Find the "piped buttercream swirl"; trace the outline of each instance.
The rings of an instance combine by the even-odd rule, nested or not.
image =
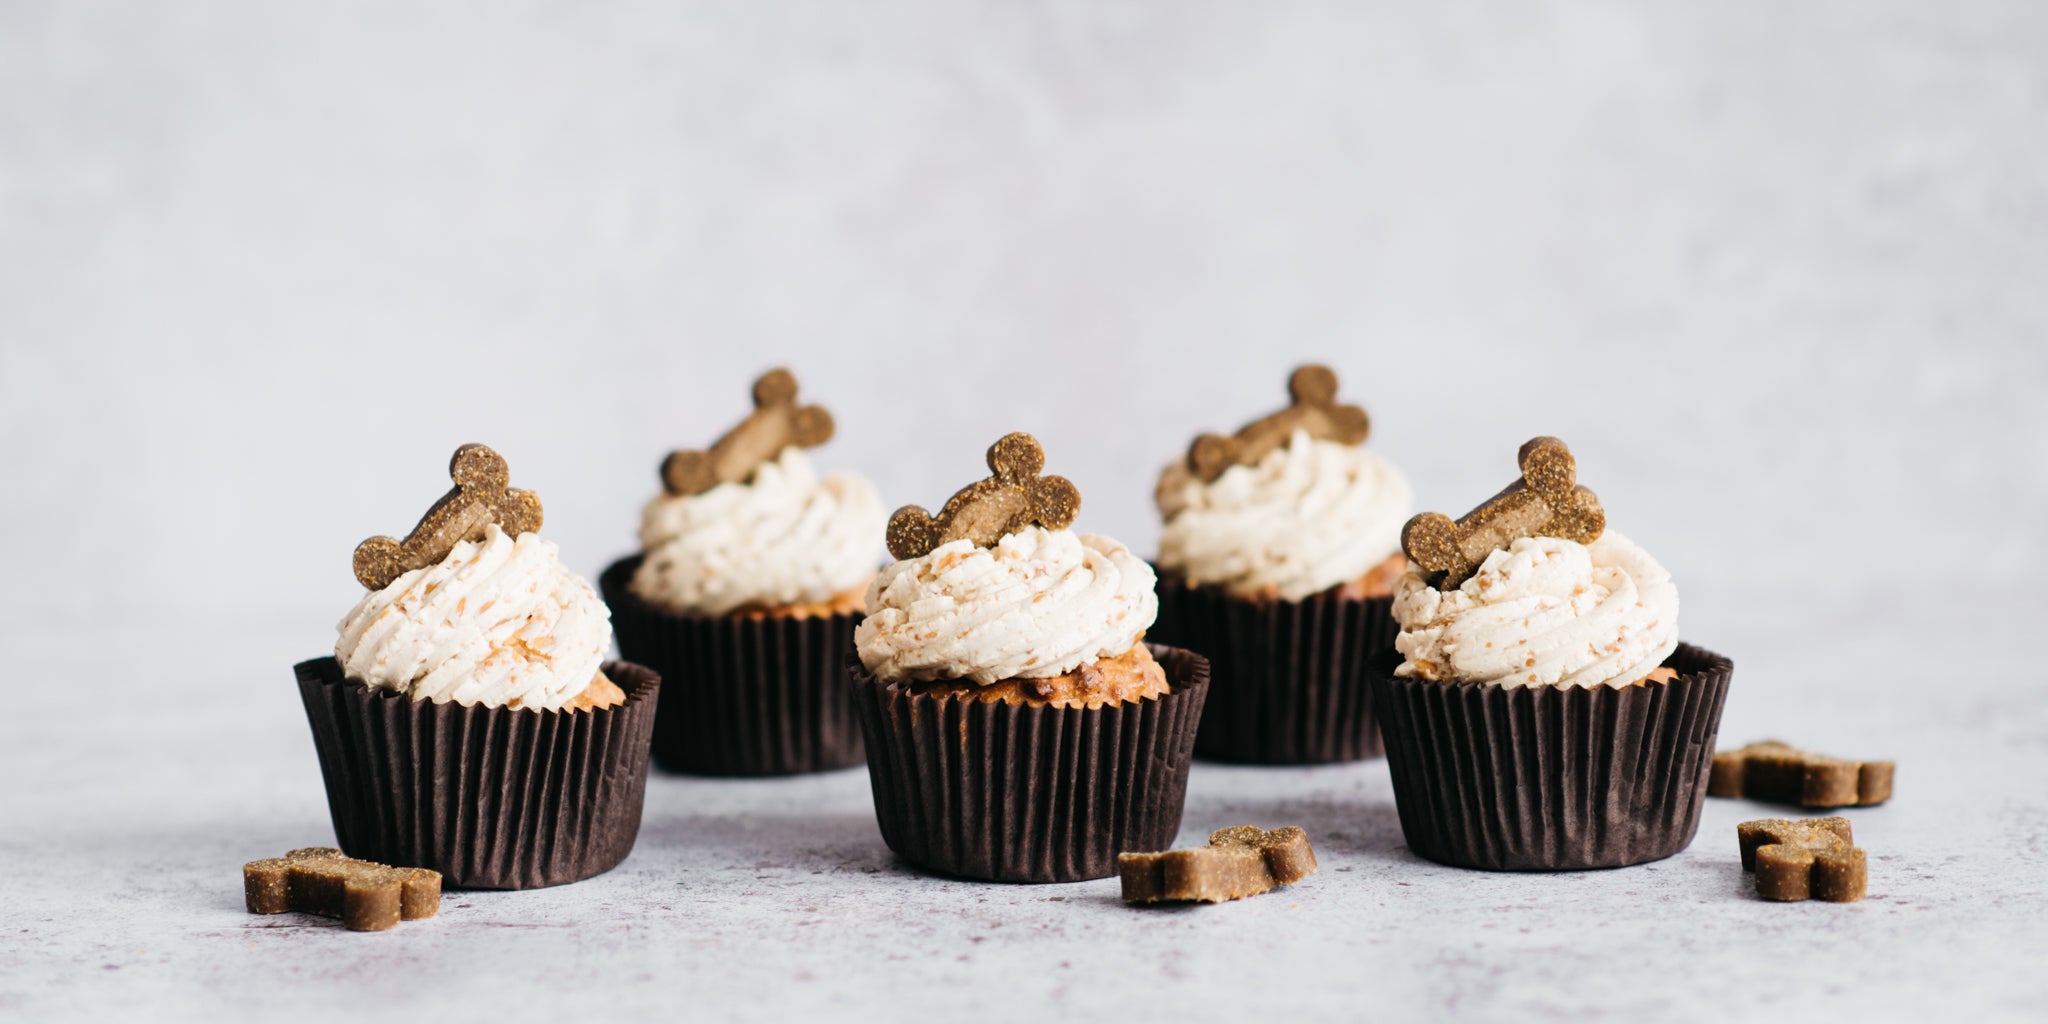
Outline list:
[[[1044,678],[1071,672],[1083,663],[1128,652],[1158,615],[1153,569],[1110,538],[1032,526],[1003,537],[995,546],[982,549],[966,538],[941,545],[925,555],[886,566],[869,587],[867,618],[855,632],[861,662],[883,681],[965,679],[983,685],[1010,678]]]
[[[461,541],[439,564],[407,572],[382,589],[366,594],[341,622],[335,652],[346,677],[421,700],[546,710],[561,707],[589,687],[612,644],[609,611],[588,582],[562,565],[555,545],[530,532],[513,539],[492,523],[481,541]]]
[[[629,584],[635,595],[676,611],[718,615],[744,608],[773,608],[825,602],[868,581],[882,559],[879,540],[887,517],[872,484],[857,475],[842,473],[819,479],[802,449],[792,446],[758,469],[749,481],[722,484],[695,496],[658,495],[644,507],[640,536],[645,556]]]
[[[1240,597],[1275,595],[1296,601],[1360,577],[1399,550],[1401,528],[1411,513],[1412,491],[1407,479],[1388,462],[1360,446],[1315,439],[1298,429],[1286,446],[1272,450],[1256,464],[1231,466],[1210,483],[1201,482],[1178,460],[1163,473],[1154,497],[1165,520],[1160,545],[1159,566],[1198,584],[1215,584]]]
[[[1396,674],[1448,682],[1496,683],[1505,686],[1627,686],[1643,678],[1670,656],[1677,646],[1678,594],[1668,572],[1642,549],[1610,529],[1588,546],[1552,537],[1522,538],[1488,556],[1474,575],[1451,591],[1438,591],[1413,569],[1396,583],[1393,613],[1401,627],[1395,647],[1406,658]]]

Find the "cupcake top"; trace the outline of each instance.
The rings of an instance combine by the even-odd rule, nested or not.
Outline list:
[[[1456,683],[1491,683],[1506,686],[1628,686],[1649,677],[1677,648],[1678,595],[1668,573],[1642,549],[1605,527],[1605,514],[1592,492],[1575,483],[1575,463],[1563,441],[1536,437],[1520,450],[1524,477],[1457,522],[1432,512],[1417,516],[1403,530],[1403,541],[1413,567],[1396,583],[1393,613],[1401,628],[1395,647],[1405,658],[1396,675]]]
[[[955,494],[936,518],[913,505],[898,511],[889,523],[889,548],[899,560],[881,571],[868,590],[869,616],[855,631],[861,663],[880,681],[962,680],[985,687],[1007,680],[1043,680],[1073,675],[1091,678],[1090,664],[1130,654],[1157,614],[1154,573],[1143,561],[1109,538],[1076,534],[1069,528],[1079,504],[1079,493],[1064,478],[1039,476],[1044,454],[1030,434],[1014,433],[990,448],[987,460],[994,475]]]
[[[506,462],[486,446],[471,444],[457,449],[449,470],[457,486],[435,504],[405,541],[375,536],[358,547],[355,562],[358,579],[371,591],[340,622],[335,654],[347,678],[418,700],[540,710],[610,706],[625,696],[599,672],[612,640],[608,610],[588,582],[560,564],[557,546],[539,537],[541,503],[531,492],[509,489]]]
[[[1362,447],[1370,422],[1361,408],[1336,404],[1336,376],[1324,366],[1298,368],[1288,382],[1293,405],[1244,427],[1236,436],[1204,435],[1162,473],[1154,495],[1164,522],[1158,564],[1193,584],[1215,584],[1237,597],[1300,600],[1320,592],[1364,580],[1391,561],[1382,579],[1400,570],[1400,528],[1412,505],[1412,488],[1399,470]]]
[[[860,476],[843,472],[819,479],[802,449],[823,444],[834,433],[830,414],[818,406],[798,407],[795,379],[779,368],[761,377],[754,385],[755,411],[706,452],[673,452],[663,465],[664,490],[644,508],[640,536],[645,557],[628,585],[641,598],[672,611],[710,615],[808,606],[822,611],[857,610],[859,596],[880,561],[876,543],[885,515],[872,484]]]

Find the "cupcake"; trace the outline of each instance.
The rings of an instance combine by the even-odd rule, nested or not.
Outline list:
[[[1030,434],[1012,433],[989,448],[991,476],[956,493],[935,518],[916,506],[901,509],[888,521],[888,550],[899,560],[883,568],[866,593],[869,616],[855,631],[857,649],[848,664],[865,737],[877,818],[884,840],[901,857],[931,871],[992,881],[1063,882],[1110,876],[1117,852],[1163,850],[1179,830],[1194,731],[1208,687],[1208,662],[1193,652],[1141,642],[1156,613],[1155,578],[1151,568],[1112,539],[1069,530],[1080,500],[1071,482],[1041,475],[1043,452]]]
[[[1211,660],[1214,680],[1195,748],[1204,758],[1258,764],[1330,763],[1378,756],[1382,749],[1367,678],[1369,660],[1392,645],[1391,587],[1407,566],[1400,548],[1400,527],[1412,510],[1410,483],[1394,466],[1362,446],[1370,426],[1364,409],[1337,403],[1337,377],[1325,366],[1304,366],[1291,374],[1290,407],[1247,425],[1234,436],[1203,435],[1162,473],[1154,495],[1164,522],[1159,550],[1160,614],[1153,635],[1159,642],[1197,649]]]
[[[1622,866],[1662,858],[1682,850],[1695,836],[1732,663],[1726,658],[1678,640],[1678,594],[1668,572],[1645,551],[1606,526],[1606,516],[1593,492],[1576,484],[1575,461],[1562,441],[1539,436],[1520,449],[1522,478],[1460,520],[1425,512],[1403,527],[1403,545],[1413,565],[1395,585],[1396,650],[1376,665],[1374,688],[1400,820],[1411,851],[1444,864],[1495,870],[1562,870]]]
[[[404,541],[375,536],[356,548],[353,568],[368,592],[340,622],[334,655],[296,665],[296,675],[313,733],[340,848],[351,857],[439,871],[449,886],[519,890],[572,882],[609,870],[631,852],[640,822],[659,678],[643,666],[605,659],[612,640],[606,608],[588,582],[562,565],[555,545],[538,536],[542,505],[532,492],[509,488],[506,462],[488,447],[471,443],[456,450],[449,471],[457,486],[435,504]]]
[[[835,425],[826,409],[797,404],[797,383],[788,371],[776,368],[754,382],[755,410],[707,451],[676,451],[662,464],[663,489],[643,509],[640,554],[615,562],[599,578],[625,658],[655,668],[669,691],[655,722],[653,757],[664,769],[712,775],[775,775],[845,768],[861,763],[860,731],[844,681],[843,661],[862,613],[864,594],[881,560],[880,537],[886,517],[872,484],[853,474],[817,476],[803,450],[830,441]]]

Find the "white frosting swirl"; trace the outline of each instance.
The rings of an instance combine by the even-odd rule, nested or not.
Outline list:
[[[1165,519],[1160,545],[1159,565],[1196,583],[1217,584],[1238,597],[1274,591],[1285,600],[1298,600],[1360,577],[1400,549],[1400,530],[1411,513],[1412,491],[1407,479],[1389,463],[1360,446],[1315,439],[1297,429],[1286,446],[1271,451],[1255,465],[1234,465],[1205,485],[1178,460],[1167,468],[1154,495]]]
[[[634,593],[653,603],[679,611],[718,615],[749,606],[772,608],[826,601],[869,580],[879,563],[886,516],[873,486],[860,476],[842,473],[819,480],[802,449],[793,446],[758,468],[750,481],[722,484],[695,496],[658,495],[644,508],[640,538],[646,556],[629,584]]]
[[[1441,681],[1495,683],[1505,686],[1627,686],[1641,679],[1668,658],[1677,645],[1678,593],[1666,570],[1641,549],[1611,529],[1588,546],[1552,537],[1523,538],[1489,555],[1476,573],[1451,592],[1438,592],[1413,570],[1396,583],[1393,613],[1401,627],[1395,648],[1407,658],[1396,674]]]
[[[367,594],[341,622],[335,652],[347,678],[433,702],[538,709],[557,709],[583,692],[597,674],[612,641],[609,611],[588,582],[559,563],[557,546],[530,532],[513,539],[493,523],[482,542],[463,541],[437,565],[407,572],[383,589]]]
[[[966,679],[982,686],[1009,678],[1043,678],[1071,672],[1084,663],[1127,653],[1157,616],[1156,577],[1148,565],[1110,538],[1031,527],[1005,537],[986,550],[963,538],[940,546],[923,557],[896,562],[882,570],[868,590],[869,615],[854,634],[862,663],[880,680]]]

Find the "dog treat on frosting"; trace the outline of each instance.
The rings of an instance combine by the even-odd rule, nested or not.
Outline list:
[[[449,473],[456,486],[434,503],[403,542],[386,536],[370,537],[355,548],[352,567],[359,582],[372,591],[383,589],[406,572],[436,564],[463,540],[481,540],[489,523],[496,522],[511,538],[540,529],[543,519],[541,502],[533,492],[510,488],[507,462],[488,446],[471,443],[457,448],[451,460]]]
[[[1202,434],[1191,444],[1187,457],[1188,468],[1201,482],[1212,482],[1231,466],[1257,464],[1268,452],[1286,445],[1294,430],[1304,430],[1313,438],[1354,445],[1362,443],[1369,434],[1369,416],[1361,407],[1336,403],[1337,377],[1327,366],[1310,364],[1294,370],[1287,385],[1292,405],[1244,426],[1233,436]]]
[[[1518,458],[1523,477],[1455,522],[1442,513],[1426,512],[1411,518],[1402,531],[1402,546],[1410,560],[1434,578],[1435,585],[1442,590],[1453,589],[1473,574],[1488,555],[1523,537],[1548,536],[1585,544],[1600,538],[1605,526],[1605,513],[1593,491],[1576,483],[1575,458],[1562,440],[1545,436],[1531,439],[1520,448]]]
[[[1708,788],[1709,796],[1751,799],[1810,807],[1834,807],[1880,804],[1890,799],[1894,772],[1893,761],[1857,761],[1804,752],[1780,741],[1765,741],[1714,754]]]
[[[1855,902],[1865,897],[1867,885],[1867,858],[1864,850],[1855,846],[1849,820],[1843,816],[1795,820],[1773,819],[1746,822],[1738,825],[1738,839],[1743,870],[1754,872],[1757,892],[1763,899],[1775,901],[1800,901],[1808,898],[1831,902]]]
[[[1282,884],[1290,884],[1315,872],[1318,864],[1303,829],[1291,826],[1268,831],[1252,826],[1236,826],[1212,832],[1208,846],[1153,853],[1120,853],[1118,858],[1123,900],[1130,903],[1172,901],[1222,902],[1264,893]]]
[[[748,480],[760,465],[776,458],[784,449],[793,446],[808,448],[824,445],[834,434],[834,420],[824,407],[797,405],[798,384],[788,369],[775,368],[760,376],[753,385],[754,411],[707,450],[678,450],[667,456],[660,471],[666,491],[681,496],[700,494],[718,485]]]
[[[422,868],[396,868],[348,857],[333,848],[306,848],[291,851],[282,857],[250,862],[244,865],[245,900],[249,913],[273,914],[296,911],[339,919],[349,931],[385,930],[396,926],[400,920],[415,920],[435,916],[440,903],[441,875]]]
[[[1015,432],[1000,438],[986,453],[992,476],[968,485],[950,498],[935,518],[920,506],[904,506],[891,515],[886,534],[888,550],[898,561],[919,558],[945,543],[966,537],[982,548],[993,546],[1006,535],[1034,524],[1048,530],[1063,530],[1072,523],[1081,500],[1076,487],[1062,476],[1041,476],[1045,455],[1037,440],[1029,433]]]

